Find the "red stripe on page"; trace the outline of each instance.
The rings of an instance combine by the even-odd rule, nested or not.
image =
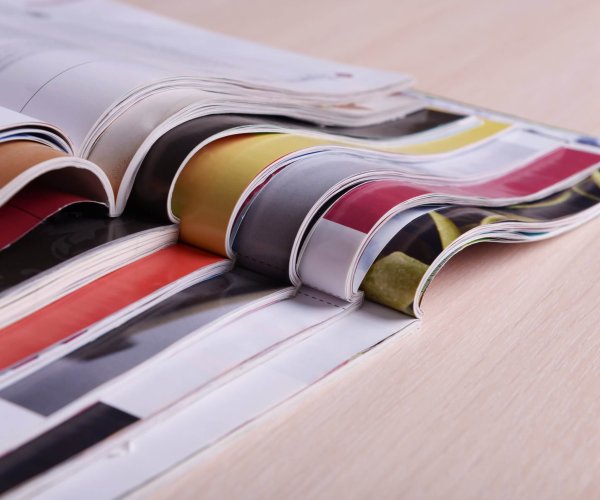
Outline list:
[[[388,211],[400,203],[424,194],[429,194],[426,190],[410,186],[402,182],[391,180],[384,180],[364,183],[351,190],[334,203],[325,214],[323,218],[367,234],[378,220]]]
[[[9,205],[6,205],[0,208],[0,250],[15,242],[40,223],[40,219]]]
[[[135,302],[169,284],[199,269],[224,260],[223,258],[182,244],[176,244],[137,261],[113,272],[66,296],[30,315],[0,330],[0,369],[4,369],[27,358],[56,343],[70,338],[100,320]]]
[[[433,193],[493,198],[502,198],[528,196],[548,188],[600,162],[600,155],[589,152],[565,148],[559,148],[508,174],[486,182],[461,186],[429,186],[423,187],[396,180],[373,181],[359,186],[351,190],[335,202],[325,214],[324,218],[367,234],[382,216],[395,206],[417,196]]]
[[[93,201],[87,198],[48,187],[34,184],[26,187],[14,196],[8,203],[14,207],[21,209],[40,219],[46,218],[51,214],[64,207],[79,202],[88,202]]]
[[[9,200],[6,205],[0,207],[0,250],[15,242],[37,226],[46,219],[66,207],[76,203],[93,202],[83,197],[41,186],[29,185]]]
[[[475,195],[494,198],[524,196],[532,194],[550,187],[600,162],[600,155],[589,152],[565,148],[560,148],[543,156],[519,169],[499,178],[483,183],[461,186],[449,191],[449,193]]]

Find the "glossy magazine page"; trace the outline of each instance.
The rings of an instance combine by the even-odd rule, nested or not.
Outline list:
[[[445,262],[468,245],[483,242],[526,242],[559,235],[600,213],[600,146],[592,138],[434,97],[409,89],[407,76],[312,59],[207,32],[107,0],[52,2],[0,0],[0,103],[11,110],[0,109],[0,488],[19,497],[73,497],[110,498],[122,496],[239,430],[396,334],[418,327],[423,293]]]

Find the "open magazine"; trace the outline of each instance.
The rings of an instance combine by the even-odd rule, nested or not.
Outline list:
[[[124,495],[212,445],[396,333],[419,326],[422,296],[439,269],[458,251],[477,242],[527,242],[558,235],[590,220],[600,212],[600,148],[593,138],[430,96],[410,88],[411,77],[312,59],[214,34],[111,1],[38,2],[1,0],[4,15],[0,23],[0,378],[0,490],[20,497],[80,495],[108,498]]]

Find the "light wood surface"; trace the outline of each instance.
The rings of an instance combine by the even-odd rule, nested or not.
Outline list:
[[[526,245],[488,245],[471,248],[453,260],[435,280],[424,301],[425,318],[419,331],[396,337],[298,397],[141,490],[139,496],[205,498],[599,498],[600,489],[600,219],[555,240]],[[600,3],[591,1],[402,1],[394,0],[348,1],[307,0],[295,2],[225,0],[197,2],[191,0],[135,1],[138,5],[218,31],[321,57],[413,73],[422,90],[600,136]]]

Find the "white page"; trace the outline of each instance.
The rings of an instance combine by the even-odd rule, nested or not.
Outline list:
[[[220,377],[233,370],[239,371],[242,364],[254,362],[259,364],[264,362],[266,352],[294,338],[307,330],[312,332],[322,324],[326,324],[353,309],[353,305],[308,289],[301,289],[295,297],[266,306],[228,324],[206,337],[180,347],[179,351],[149,366],[124,383],[115,388],[102,397],[101,401],[126,411],[141,418],[146,418],[199,389],[205,388],[209,383],[220,382]]]
[[[84,0],[65,2],[46,2],[3,0],[1,4],[5,19],[44,36],[100,51],[151,63],[161,59],[164,65],[177,73],[205,75],[220,79],[227,78],[286,91],[335,95],[366,92],[386,88],[403,89],[413,81],[404,74],[366,69],[339,63],[330,62],[295,54],[203,30],[138,9],[114,2],[99,0]]]
[[[126,433],[100,449],[90,452],[79,461],[74,461],[21,489],[16,493],[28,497],[61,498],[76,498],[84,494],[88,498],[113,498],[127,493],[184,461],[307,388],[360,354],[370,349],[395,333],[406,329],[417,320],[372,303],[367,303],[362,308],[255,368],[249,372],[205,396],[175,408],[160,419],[139,428],[137,433]]]
[[[0,429],[0,456],[12,449],[55,427],[77,413],[99,401],[121,409],[140,418],[147,418],[167,408],[189,394],[206,388],[208,384],[216,382],[228,372],[239,371],[240,366],[251,361],[265,352],[307,331],[313,332],[321,325],[331,322],[354,309],[352,304],[323,296],[309,289],[303,289],[295,297],[269,304],[213,330],[204,327],[167,349],[149,362],[134,368],[77,399],[60,410],[47,416],[0,398],[0,421],[4,422]]]
[[[72,155],[73,149],[71,142],[61,130],[55,126],[50,124],[4,107],[0,106],[0,142],[15,140],[25,140],[37,142],[59,150]]]
[[[105,56],[101,55],[39,42],[28,46],[28,50],[9,53],[15,44],[4,44],[0,34],[0,59],[4,53],[6,64],[0,64],[0,105],[35,117],[53,124],[65,130],[76,146],[80,146],[89,132],[105,111],[133,90],[143,85],[166,78],[168,73],[138,64],[109,59]],[[4,28],[0,19],[0,31]]]
[[[184,86],[218,92],[213,98],[224,100],[261,96],[261,103],[274,101],[291,106],[327,114],[323,104],[354,104],[360,94],[364,103],[362,115],[370,116],[395,109],[395,100],[381,101],[382,96],[406,87],[410,79],[400,74],[368,70],[315,59],[262,46],[205,31],[118,3],[100,0],[83,0],[67,2],[0,1],[4,13],[0,20],[0,105],[24,112],[56,125],[66,131],[78,150],[87,146],[110,121],[109,115],[124,98],[141,97],[153,87]],[[361,113],[357,111],[355,119],[360,119]],[[285,114],[295,114],[293,108]]]
[[[37,123],[40,121],[9,109],[0,106],[0,130],[5,130],[11,127]]]

